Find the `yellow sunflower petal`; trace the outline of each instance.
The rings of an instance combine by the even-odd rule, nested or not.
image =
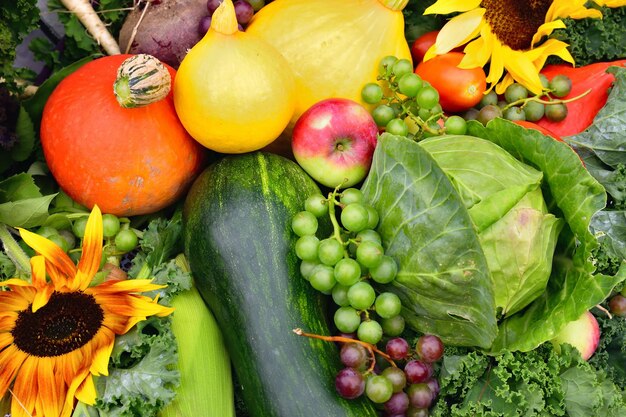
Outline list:
[[[47,304],[49,300],[55,289],[52,285],[48,285],[38,290],[34,297],[32,304],[32,312],[35,312]]]
[[[11,413],[14,416],[28,416],[33,414],[38,393],[38,362],[43,359],[33,356],[28,356],[23,362],[18,374],[17,375],[12,389],[14,397],[12,402]],[[53,381],[49,381],[51,384]]]
[[[0,317],[0,332],[8,332],[12,330],[18,317],[18,313],[14,312],[4,312]],[[4,347],[0,342],[0,349]]]
[[[27,281],[24,280],[19,278],[11,278],[0,282],[0,287],[5,286],[11,287],[12,290],[13,288],[14,287],[28,287],[32,285],[32,284]]]
[[[93,380],[93,377],[89,374],[84,380],[77,390],[75,395],[78,400],[86,404],[92,405],[95,404],[97,394]]]
[[[102,375],[108,375],[108,365],[115,339],[115,334],[109,329],[105,327],[101,327],[90,343],[91,350],[88,354],[90,358],[90,373],[97,376]]]
[[[62,409],[65,397],[65,385],[60,374],[55,371],[55,362],[53,358],[47,359],[39,360],[37,372],[38,400],[37,408],[42,410],[42,416],[58,416]]]
[[[480,37],[467,45],[464,49],[465,56],[464,56],[459,65],[459,68],[468,69],[478,67],[482,67],[486,65],[490,58],[491,54],[491,50],[486,47],[484,38]]]
[[[26,244],[45,257],[46,261],[55,266],[61,274],[63,274],[67,277],[73,277],[76,273],[76,267],[69,257],[59,246],[47,239],[41,236],[24,229],[19,229],[22,238]]]
[[[10,332],[0,332],[0,350],[2,350],[6,347],[10,345],[14,342],[14,338]]]
[[[93,294],[109,294],[123,292],[123,293],[144,292],[165,288],[167,285],[153,284],[151,279],[129,279],[127,280],[115,280],[107,281],[97,286],[86,289],[84,293]]]
[[[0,312],[11,311],[21,311],[26,309],[31,302],[29,300],[22,297],[18,294],[12,291],[0,291]],[[0,286],[2,286],[1,282]]]
[[[602,18],[602,13],[598,10],[593,8],[589,9],[585,7],[586,0],[554,0],[546,14],[545,22],[553,21],[562,18],[570,17],[574,19],[591,18]]]
[[[567,48],[567,44],[561,41],[554,39],[549,39],[540,46],[532,50],[525,52],[525,54],[534,64],[536,68],[541,69],[549,56],[554,55],[559,56],[564,61],[574,64],[574,59]]]
[[[31,281],[34,286],[39,288],[44,286],[47,284],[46,277],[46,270],[45,259],[42,255],[37,255],[30,258],[31,272]]]
[[[477,8],[452,18],[438,33],[434,46],[436,54],[444,54],[461,45],[465,44],[475,37],[479,33],[482,26],[485,8]],[[423,59],[425,60],[433,57],[428,54],[432,54],[429,49]]]
[[[511,74],[507,73],[502,80],[496,86],[496,90],[495,90],[497,94],[504,94],[505,91],[508,86],[514,83],[514,80]]]
[[[85,290],[89,285],[93,277],[98,270],[101,262],[102,254],[103,227],[102,222],[102,214],[97,204],[92,210],[86,225],[85,233],[83,241],[83,246],[82,255],[78,265],[78,271],[74,280],[70,288]]]
[[[540,73],[531,60],[521,51],[514,51],[504,45],[508,59],[503,63],[506,69],[516,81],[522,84],[529,90],[535,94],[540,94],[543,89],[538,73]]]
[[[148,297],[132,294],[117,294],[113,295],[107,294],[94,295],[97,303],[105,309],[115,312],[116,314],[130,316],[152,316],[150,315],[165,316],[171,314],[174,310],[172,308],[161,305],[152,300]]]
[[[88,369],[84,369],[75,375],[69,385],[67,390],[63,407],[60,417],[70,417],[73,411],[74,407],[74,399],[77,391],[85,379],[85,378],[90,377]]]
[[[626,0],[594,0],[595,3],[601,6],[611,7],[612,8],[617,7],[626,6]]]
[[[24,352],[20,350],[14,345],[9,345],[8,347],[0,352],[0,398],[4,396],[8,387],[15,377],[22,364],[26,359],[28,355]]]
[[[491,51],[492,49],[489,71],[486,78],[486,82],[494,84],[497,83],[501,78],[504,72],[504,64],[503,47],[499,42],[495,41],[491,42],[492,46]],[[489,41],[493,35],[489,35],[486,40]]]
[[[559,19],[542,24],[537,30],[533,37],[531,44],[531,48],[540,41],[541,41],[544,36],[548,36],[556,29],[560,29],[566,27],[563,21]]]
[[[427,8],[424,12],[424,14],[449,14],[455,12],[464,12],[475,8],[479,6],[482,0],[439,0]]]

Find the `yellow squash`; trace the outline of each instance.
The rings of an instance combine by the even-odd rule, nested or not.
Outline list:
[[[311,106],[322,99],[337,97],[352,99],[365,105],[361,98],[361,88],[368,82],[376,81],[378,62],[385,56],[390,55],[411,60],[410,50],[404,35],[404,18],[402,12],[409,0],[276,0],[264,7],[255,15],[247,29],[247,33],[261,37],[276,48],[287,59],[296,77],[297,101],[292,123]]]
[[[238,30],[234,8],[231,0],[225,0],[213,14],[211,26],[204,38],[191,49],[181,63],[174,81],[174,103],[179,118],[190,135],[207,148],[223,153],[242,153],[257,150],[274,141],[281,133],[290,121],[295,105],[295,86],[293,74],[283,56],[266,42],[255,36]]]

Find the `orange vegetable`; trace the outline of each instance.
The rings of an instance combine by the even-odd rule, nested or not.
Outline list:
[[[169,205],[182,195],[201,168],[204,154],[203,148],[189,136],[177,118],[171,93],[164,99],[140,108],[124,108],[119,105],[112,90],[118,68],[129,55],[114,55],[92,61],[67,77],[58,85],[46,103],[43,113],[40,136],[45,157],[52,174],[63,190],[77,202],[88,207],[98,204],[103,212],[124,216],[152,213]],[[173,81],[176,72],[168,66]]]

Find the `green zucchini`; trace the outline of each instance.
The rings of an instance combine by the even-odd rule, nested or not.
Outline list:
[[[337,347],[332,343],[293,334],[293,329],[301,328],[306,332],[329,335],[326,298],[322,296],[301,276],[294,251],[295,237],[290,228],[292,215],[304,208],[304,200],[310,195],[321,191],[295,162],[273,154],[257,152],[226,157],[210,166],[197,178],[186,198],[183,214],[185,251],[198,289],[212,311],[222,331],[237,378],[242,387],[242,396],[251,417],[366,417],[378,415],[373,404],[363,398],[356,400],[344,400],[335,392],[334,378],[341,367]]]

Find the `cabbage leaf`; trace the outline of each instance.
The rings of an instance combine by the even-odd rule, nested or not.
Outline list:
[[[486,262],[468,212],[452,183],[427,152],[416,143],[406,138],[383,134],[375,151],[372,168],[362,188],[367,201],[375,207],[381,215],[378,228],[385,246],[385,251],[399,263],[400,269],[394,282],[387,290],[394,292],[402,299],[404,317],[410,326],[424,333],[435,333],[451,344],[489,347],[496,335],[496,327],[494,297]]]

